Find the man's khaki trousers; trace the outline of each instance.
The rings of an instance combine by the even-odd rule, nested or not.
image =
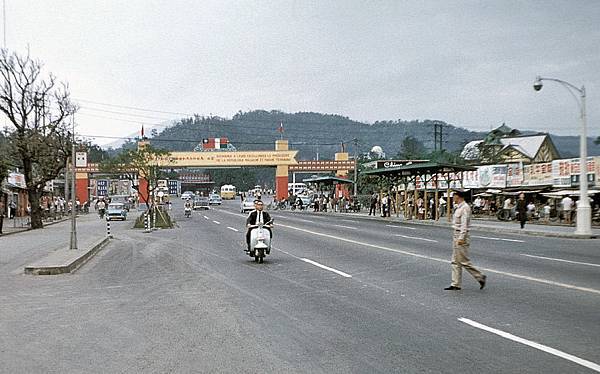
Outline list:
[[[465,244],[461,245],[457,245],[460,233],[455,232],[453,238],[453,253],[451,262],[452,266],[452,286],[457,287],[462,287],[462,270],[463,266],[477,281],[483,280],[483,274],[476,268],[472,265],[468,257],[468,253],[470,245],[470,237],[468,233],[465,237]]]

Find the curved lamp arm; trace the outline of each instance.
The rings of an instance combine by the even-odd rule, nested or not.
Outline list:
[[[536,78],[536,82],[540,82],[545,80],[548,81],[553,81],[559,83],[565,87],[574,98],[579,106],[580,110],[582,109],[582,104],[581,99],[586,97],[585,87],[583,86],[579,88],[572,84],[568,82],[559,79],[537,76]],[[573,92],[574,91],[579,92],[579,97]]]

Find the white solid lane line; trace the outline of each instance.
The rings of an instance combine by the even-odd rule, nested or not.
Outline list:
[[[353,277],[349,274],[343,272],[324,265],[306,258],[299,258],[303,261],[311,264],[324,269],[330,271],[347,278]]]
[[[417,237],[410,236],[398,234],[394,235],[397,237],[400,237],[408,239],[422,240],[423,241],[433,242],[437,243],[439,241],[435,240],[429,239]]]
[[[576,264],[585,265],[589,266],[600,267],[600,264],[589,263],[574,261],[547,257],[532,255],[526,254],[522,254],[520,255],[524,256],[541,259],[556,261],[569,263]]]
[[[396,225],[386,224],[387,228],[388,227],[398,228],[411,230],[415,230],[417,229],[412,227],[406,226]]]
[[[526,242],[522,240],[512,239],[501,238],[491,237],[481,236],[471,235],[471,238],[477,238],[490,240],[501,241],[514,242],[523,243]]]
[[[217,224],[222,224],[218,221],[213,220],[214,223]]]
[[[572,355],[550,347],[525,339],[503,331],[493,328],[465,318],[458,318],[458,320],[479,329],[487,331],[505,338],[531,347],[570,361],[582,366],[586,367],[597,372],[600,372],[600,365],[595,363]]]
[[[379,249],[387,251],[429,260],[446,263],[450,263],[448,259],[443,259],[402,250],[363,242],[332,235],[282,224],[277,226],[295,230],[311,234],[317,236],[327,237],[333,239],[361,246]],[[600,295],[600,290],[591,288],[575,286],[575,285],[557,282],[545,279],[532,277],[514,273],[508,272],[487,268],[481,268],[481,270],[514,278],[521,279],[544,284],[549,285],[586,292],[592,293]]]
[[[240,231],[232,227],[227,227],[227,229],[229,229],[235,232],[236,232]]]
[[[334,224],[333,226],[349,229],[356,230],[358,229],[355,227],[353,227],[341,225]]]

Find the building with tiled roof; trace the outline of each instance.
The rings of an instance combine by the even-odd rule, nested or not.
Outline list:
[[[494,164],[499,163],[522,162],[526,164],[535,163],[548,162],[561,157],[548,134],[523,135],[517,130],[510,128],[504,124],[498,128],[493,130],[482,140],[472,141],[466,144],[461,155],[468,163],[477,164]]]

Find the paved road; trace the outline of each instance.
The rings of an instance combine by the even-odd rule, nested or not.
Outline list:
[[[442,291],[450,279],[448,228],[381,222],[356,218],[337,218],[302,212],[274,212],[277,226],[274,239],[275,252],[261,265],[242,254],[244,217],[238,213],[238,202],[225,202],[222,207],[196,213],[188,220],[177,203],[174,212],[180,228],[147,234],[129,229],[130,223],[113,223],[116,240],[76,274],[45,278],[2,273],[2,281],[9,286],[0,296],[0,372],[171,372],[450,373],[588,373],[600,364],[600,242],[473,232],[472,259],[489,275],[489,285],[483,290],[466,274],[462,292]]]

